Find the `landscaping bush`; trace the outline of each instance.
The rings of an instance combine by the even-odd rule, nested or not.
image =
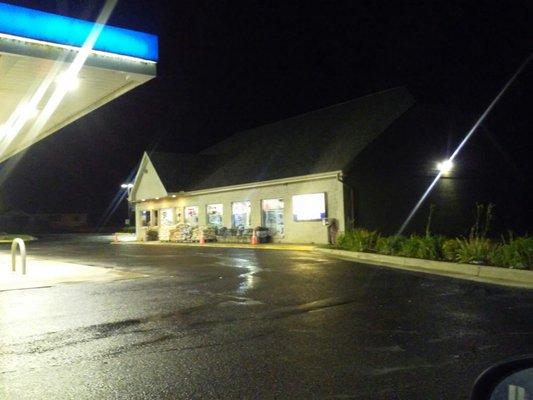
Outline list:
[[[496,246],[489,256],[490,263],[499,267],[523,269],[533,269],[533,237],[528,237],[528,236],[516,238],[516,239],[511,236],[508,241],[503,240],[503,244]]]
[[[340,235],[337,240],[337,246],[342,249],[354,251],[365,252],[372,252],[376,250],[376,245],[379,235],[376,231],[371,231],[364,229],[354,229],[346,232]]]
[[[434,260],[440,259],[442,254],[442,244],[444,240],[442,236],[429,235],[423,236],[412,235],[404,241],[398,254],[407,257],[420,258]]]
[[[512,245],[516,250],[520,254],[523,266],[527,269],[533,269],[533,237],[529,236],[525,236],[514,239]]]
[[[413,235],[409,237],[395,235],[386,237],[381,235],[376,231],[371,231],[361,228],[345,232],[338,237],[336,247],[342,249],[361,252],[375,252],[386,255],[396,255],[415,258],[434,260],[445,260],[453,262],[494,265],[500,267],[526,269],[533,270],[533,236],[528,236],[513,238],[511,234],[508,239],[498,243],[494,242],[487,238],[491,223],[494,217],[494,204],[476,204],[474,221],[468,237],[450,239],[431,233],[431,225],[434,213],[434,205],[430,206],[424,236]]]
[[[148,230],[146,234],[146,240],[149,241],[157,241],[158,239],[158,231],[156,230]]]
[[[457,254],[460,247],[460,243],[457,239],[453,238],[455,239],[448,239],[443,242],[442,247],[442,255],[445,260],[454,262],[457,261]]]
[[[472,237],[457,239],[458,245],[455,261],[463,263],[487,264],[494,248],[494,246],[489,239],[482,237]]]
[[[388,255],[397,255],[399,254],[404,243],[408,239],[403,236],[393,235],[395,236],[383,237],[379,237],[376,244],[376,251],[381,254]]]
[[[475,221],[470,231],[469,237],[456,239],[458,245],[456,250],[455,261],[463,263],[484,264],[488,264],[495,247],[491,240],[486,238],[493,216],[493,204],[484,205],[482,204],[476,204],[476,212]]]
[[[494,204],[490,203],[485,205],[486,204],[477,203],[476,206],[475,218],[474,223],[471,228],[469,236],[471,238],[485,238],[490,229],[490,225],[494,217]]]

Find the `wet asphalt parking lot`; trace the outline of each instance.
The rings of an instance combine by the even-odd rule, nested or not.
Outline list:
[[[0,291],[0,399],[201,399],[466,399],[476,376],[493,363],[516,354],[533,353],[533,292],[343,261],[310,252],[109,244],[110,237],[84,235],[47,237],[28,246],[30,255],[142,273],[143,277],[109,282],[86,282],[33,289]]]

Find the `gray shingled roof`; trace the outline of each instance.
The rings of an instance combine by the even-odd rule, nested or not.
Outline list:
[[[359,153],[394,121],[414,104],[414,99],[405,88],[401,87],[377,93],[235,134],[221,142],[195,155],[162,153],[155,152],[149,155],[168,192],[197,190],[326,172],[344,170],[353,162]]]

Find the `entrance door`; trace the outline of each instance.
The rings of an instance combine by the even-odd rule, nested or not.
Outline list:
[[[284,235],[284,203],[283,199],[266,199],[262,201],[263,226],[269,229],[271,235]]]

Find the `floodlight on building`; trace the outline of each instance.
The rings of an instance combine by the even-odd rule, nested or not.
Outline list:
[[[62,86],[66,91],[73,91],[77,89],[79,87],[80,81],[78,77],[75,74],[67,72],[62,72],[64,73],[59,74],[56,79],[56,83],[58,86]]]
[[[175,196],[177,195],[172,195],[173,198],[177,197]]]
[[[122,185],[121,183],[121,188],[126,189],[130,189],[134,186],[133,183],[123,183]]]
[[[440,162],[437,163],[437,168],[440,172],[445,174],[450,172],[453,168],[454,165],[453,162],[450,159]]]

